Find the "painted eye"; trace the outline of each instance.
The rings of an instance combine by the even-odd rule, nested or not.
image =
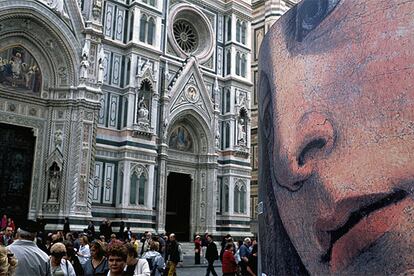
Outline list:
[[[305,38],[307,34],[317,27],[330,13],[337,5],[341,0],[304,0],[297,6],[296,21],[296,37],[297,41],[301,41]]]

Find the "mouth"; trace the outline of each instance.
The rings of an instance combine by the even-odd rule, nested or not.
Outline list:
[[[330,239],[329,247],[326,252],[321,258],[321,262],[328,264],[333,273],[341,270],[350,264],[355,257],[359,255],[372,245],[392,227],[393,223],[393,218],[408,205],[411,204],[411,201],[407,202],[406,200],[408,193],[402,190],[398,190],[381,198],[376,201],[357,210],[351,213],[347,221],[339,227],[333,230],[329,230],[325,232]]]

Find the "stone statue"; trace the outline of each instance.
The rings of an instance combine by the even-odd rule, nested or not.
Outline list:
[[[216,145],[216,149],[220,149],[220,132],[218,128],[218,126],[216,130],[215,141]]]
[[[168,116],[165,116],[163,123],[163,139],[166,140],[167,138],[168,133],[167,131],[169,123],[169,121]]]
[[[245,145],[246,141],[246,133],[244,123],[245,125],[245,120],[242,118],[241,117],[238,123],[238,128],[237,141],[238,141],[240,145]]]
[[[101,47],[98,56],[98,84],[102,84],[104,79],[104,66],[103,64],[105,56],[104,50],[102,46]]]
[[[147,120],[148,120],[148,116],[149,112],[147,107],[144,101],[145,100],[143,95],[142,95],[138,103],[138,120],[142,119]]]
[[[88,68],[90,64],[89,63],[87,55],[83,55],[82,58],[80,69],[80,76],[81,80],[86,81],[88,77]]]
[[[60,169],[56,163],[53,163],[52,167],[50,168],[49,175],[49,201],[57,201],[58,191],[58,186],[60,178]]]
[[[269,275],[412,275],[414,271],[414,189],[414,132],[408,127],[414,125],[414,27],[413,23],[414,1],[342,0],[303,0],[276,21],[264,38],[259,55],[259,70],[260,74],[258,100],[259,122],[259,200],[264,205],[258,219],[260,240],[265,242],[260,247],[262,273]]]
[[[54,143],[56,148],[60,148],[62,144],[63,139],[62,134],[62,130],[59,129],[55,131],[54,138]]]
[[[63,16],[64,18],[68,18],[68,14],[66,12],[64,8],[64,0],[40,0],[40,2],[44,2],[46,5],[60,16]]]

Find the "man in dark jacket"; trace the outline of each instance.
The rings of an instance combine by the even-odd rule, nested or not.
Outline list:
[[[207,237],[208,243],[206,253],[206,258],[208,262],[207,273],[206,271],[206,276],[210,276],[210,272],[215,276],[217,276],[217,274],[214,268],[214,261],[218,259],[218,253],[216,244],[214,243],[212,235],[208,235]]]
[[[168,261],[167,266],[168,276],[171,276],[175,274],[177,264],[180,262],[180,257],[179,246],[176,240],[175,235],[173,232],[169,237],[169,243],[167,251],[167,259]]]

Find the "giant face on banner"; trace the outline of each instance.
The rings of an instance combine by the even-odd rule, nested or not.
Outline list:
[[[260,195],[265,207],[260,219],[263,272],[269,275],[302,274],[381,275],[414,272],[414,4],[414,0],[303,0],[275,23],[264,39],[260,54],[260,88],[259,97],[260,163],[259,170]]]

